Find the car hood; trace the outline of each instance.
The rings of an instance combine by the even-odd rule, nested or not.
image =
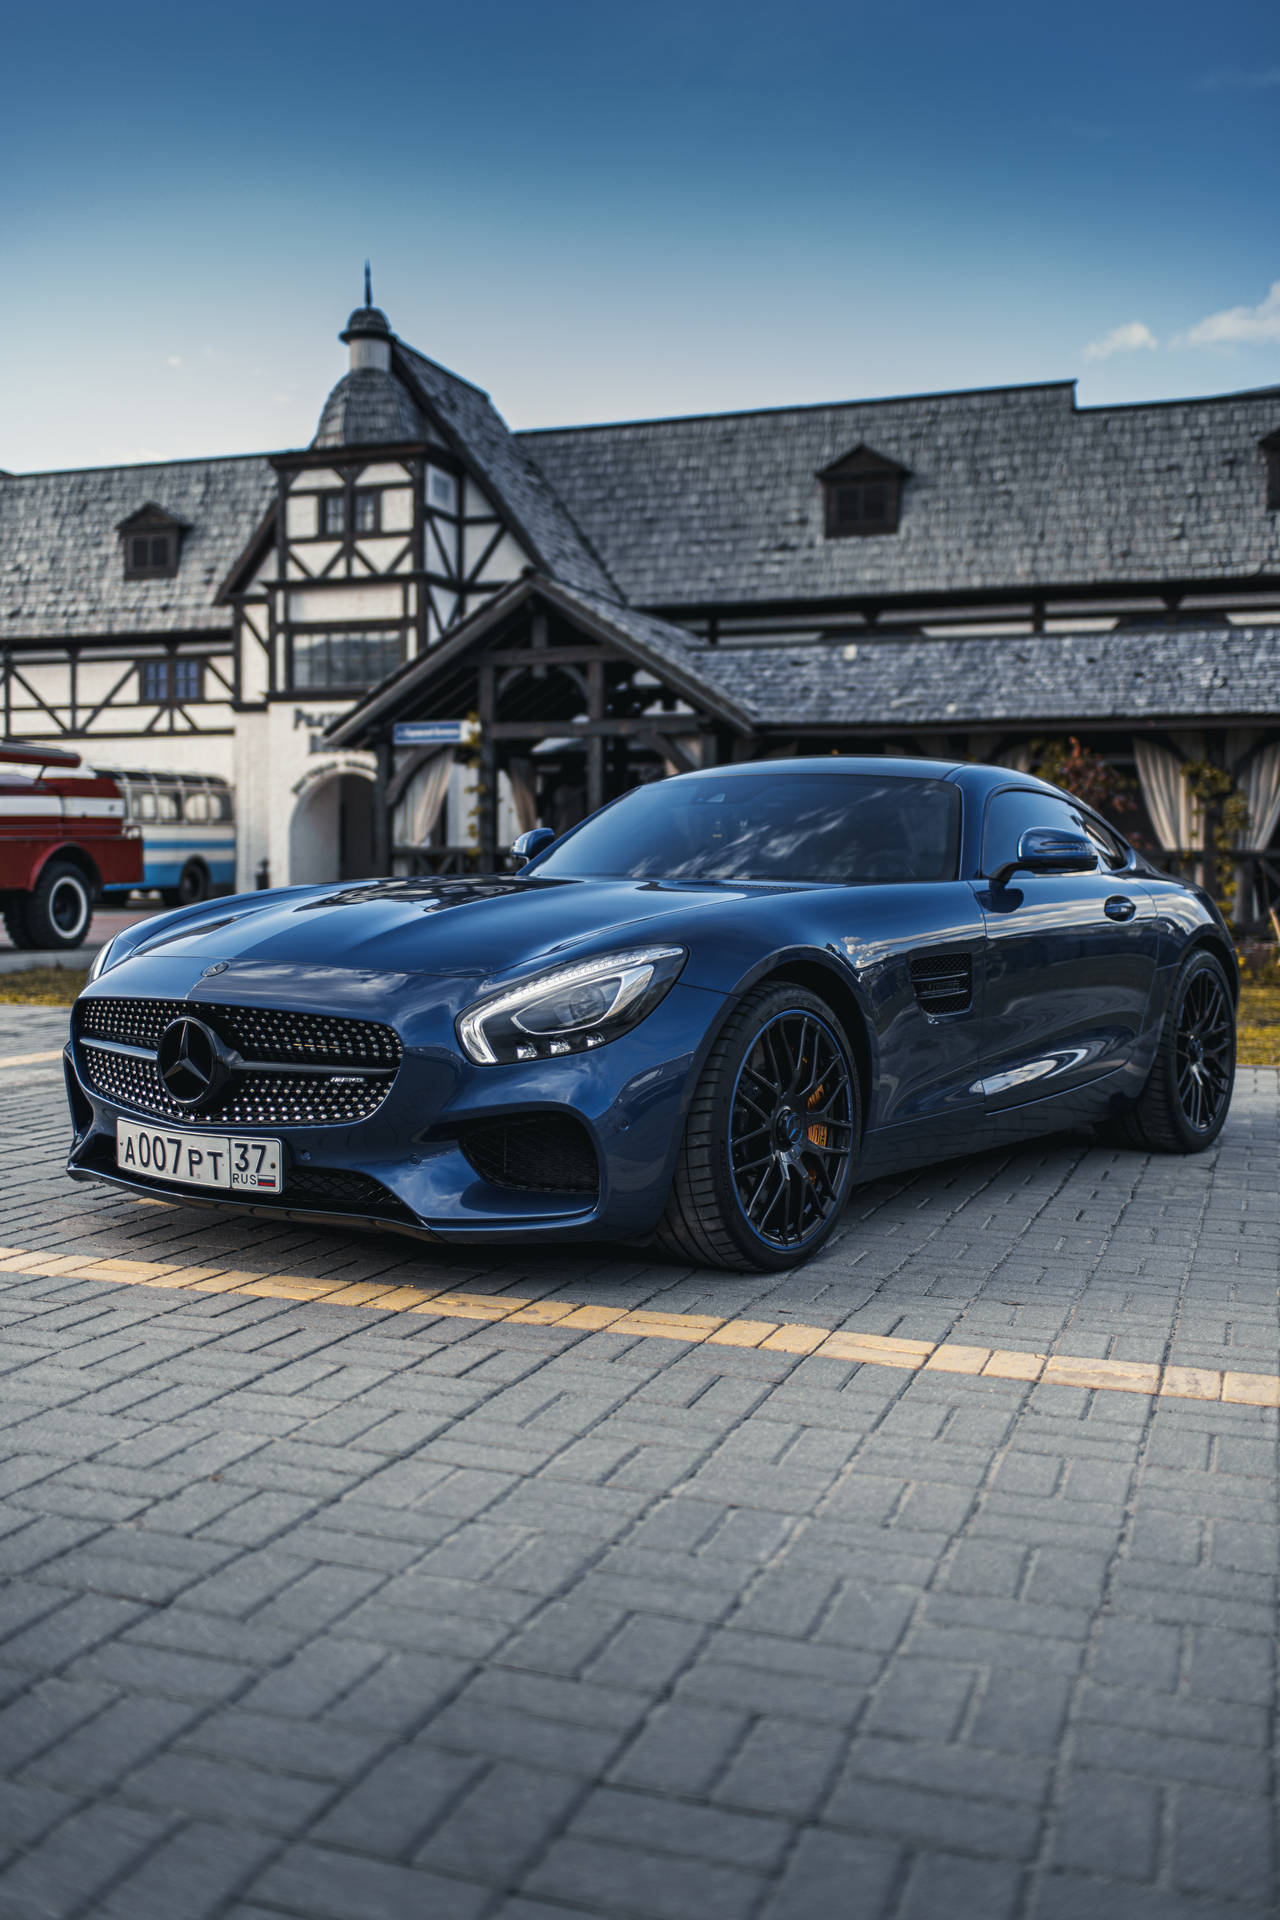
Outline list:
[[[693,910],[788,892],[790,888],[618,880],[543,880],[533,876],[467,880],[378,880],[356,885],[288,889],[224,900],[138,925],[123,957],[181,959],[203,966],[220,961],[270,967],[342,968],[364,973],[493,976],[550,963],[588,944],[594,952],[649,939],[680,938],[671,920]]]

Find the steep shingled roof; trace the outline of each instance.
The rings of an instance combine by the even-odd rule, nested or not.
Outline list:
[[[0,641],[183,632],[230,632],[230,608],[214,604],[217,588],[251,537],[275,495],[275,476],[266,458],[251,456],[0,477]],[[176,577],[125,580],[119,524],[148,503],[155,503],[185,525]]]
[[[617,586],[558,495],[481,390],[397,341],[394,362],[416,383],[429,408],[470,457],[495,499],[511,514],[545,571],[568,586],[618,600]]]
[[[326,401],[312,446],[323,448],[406,442],[425,439],[425,424],[412,396],[401,382],[390,373],[372,366],[352,370],[334,386]]]
[[[1280,626],[1187,629],[1172,626],[1099,633],[941,639],[860,639],[849,645],[697,648],[694,669],[763,727],[867,726],[879,730],[1000,724],[1206,718],[1274,714],[1280,693]]]
[[[1280,426],[1280,388],[1184,402],[1078,410],[1071,382],[855,403],[523,433],[518,436],[603,557],[626,598],[665,607],[872,595],[894,596],[1197,578],[1212,580],[1280,572],[1280,516],[1267,511],[1261,437]],[[898,533],[868,538],[825,539],[819,472],[861,442],[908,469]]]

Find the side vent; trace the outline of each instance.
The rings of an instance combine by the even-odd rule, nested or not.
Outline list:
[[[909,963],[910,978],[917,998],[923,1009],[930,1015],[956,1014],[969,1011],[972,1004],[972,956],[966,953],[927,953],[912,957]]]

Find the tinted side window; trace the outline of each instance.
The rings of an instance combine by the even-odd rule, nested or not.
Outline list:
[[[1129,854],[1120,841],[1105,825],[1085,814],[1083,820],[1086,833],[1099,852],[1102,865],[1111,870],[1119,870],[1129,865]]]
[[[1066,801],[1030,790],[1007,790],[992,795],[987,807],[984,825],[982,868],[985,874],[990,874],[1006,863],[1015,859],[1022,834],[1032,828],[1049,828],[1083,834],[1088,832],[1085,816]]]

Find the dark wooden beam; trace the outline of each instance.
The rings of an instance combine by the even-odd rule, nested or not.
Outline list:
[[[550,665],[588,665],[597,659],[634,665],[621,651],[598,644],[583,646],[538,646],[536,642],[529,648],[495,648],[485,653],[484,658],[499,666],[522,666],[526,668]],[[543,624],[545,632],[545,616],[542,616]]]
[[[597,656],[588,664],[588,718],[593,730],[587,737],[587,812],[593,812],[604,804],[604,762],[605,741],[600,729],[605,719],[605,698],[604,661]]]
[[[550,716],[534,720],[493,722],[487,730],[493,740],[524,740],[550,737],[581,738],[640,735],[653,730],[653,719],[643,717],[607,718],[601,720],[563,721]],[[696,715],[662,715],[663,733],[698,733],[706,727],[705,720]]]
[[[636,735],[637,744],[649,748],[661,758],[672,763],[681,772],[690,772],[698,770],[696,761],[678,744],[657,731]]]

